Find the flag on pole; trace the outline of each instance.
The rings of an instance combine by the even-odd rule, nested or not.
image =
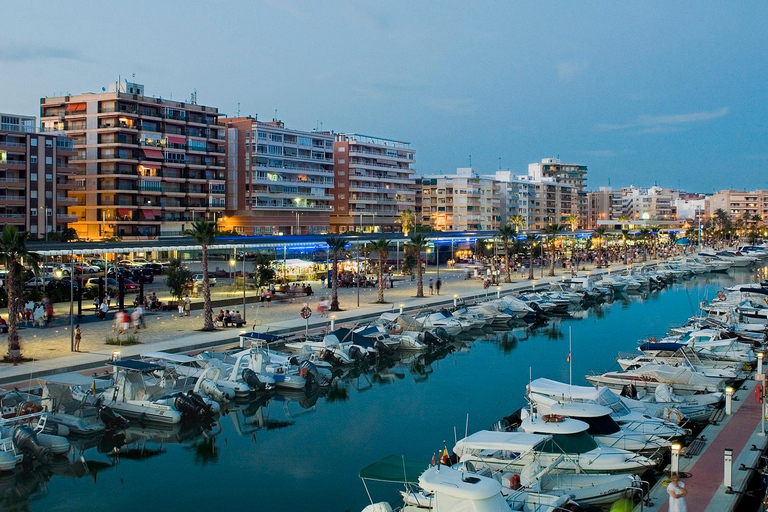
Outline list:
[[[92,384],[90,389],[91,391],[91,393],[94,397],[96,394],[96,384],[94,379],[92,382]]]
[[[435,461],[436,457],[434,451],[432,457],[431,462],[431,466],[434,466],[435,465]]]
[[[571,361],[571,354],[570,351],[567,357],[567,362],[570,363]]]

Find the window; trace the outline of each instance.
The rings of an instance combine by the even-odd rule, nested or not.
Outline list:
[[[268,147],[268,152],[269,154],[278,155],[282,155],[283,153],[282,149],[284,149],[280,146],[270,145]]]
[[[31,199],[35,199],[39,196],[36,195],[38,194],[36,190],[31,190],[30,193],[30,197]]]
[[[49,190],[45,192],[45,195],[47,199],[52,199],[52,191]]]
[[[37,209],[31,209],[30,212],[30,216],[33,217],[37,217]]]
[[[30,162],[32,165],[36,165],[37,163],[37,155],[30,155]],[[36,139],[31,139],[34,140]]]
[[[267,136],[266,132],[260,132],[262,131],[258,132],[258,139],[266,141],[267,140]]]
[[[346,162],[347,161],[343,158],[339,158],[337,163],[340,164],[345,164]]]
[[[346,148],[343,146],[341,146],[337,148],[337,152],[343,153],[346,152]]]
[[[282,142],[283,140],[283,138],[281,134],[278,134],[272,133],[270,137],[271,141],[276,142]]]
[[[53,161],[51,156],[47,156],[46,155],[45,160],[46,165],[52,165]]]
[[[48,182],[52,182],[52,174],[46,173],[45,176],[45,181]]]
[[[33,181],[37,181],[37,173],[31,173],[30,176],[30,180]]]
[[[311,146],[311,138],[307,137],[303,137],[301,136],[299,137],[298,138],[298,144],[300,145],[307,146]]]
[[[45,140],[45,144],[46,148],[52,148],[53,146],[53,139],[48,138],[48,139]]]
[[[30,143],[32,147],[37,147],[38,145],[38,140],[36,137],[32,137],[34,138],[31,138]]]

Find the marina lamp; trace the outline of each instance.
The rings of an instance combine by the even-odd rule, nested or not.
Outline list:
[[[764,353],[762,352],[758,352],[757,355],[757,371],[756,373],[757,377],[758,375],[757,380],[763,380],[763,378],[759,376],[763,375],[763,371],[762,364],[763,366]]]
[[[400,303],[399,306],[399,314],[403,314],[404,303]]]
[[[681,449],[681,443],[674,443],[670,446],[671,450],[671,473],[679,473],[679,457]]]
[[[63,274],[62,270],[56,270],[54,273],[55,277],[58,279],[60,279],[63,275]]]
[[[331,331],[335,330],[335,325],[336,315],[330,315],[331,325],[330,330],[331,328]]]
[[[458,294],[454,294],[453,297],[453,303],[455,309],[457,307],[458,297],[459,297]]]
[[[233,267],[236,265],[236,261],[234,259],[230,259],[229,261],[229,265]]]
[[[725,388],[725,414],[730,415],[732,414],[732,404],[734,389],[729,386]]]
[[[111,361],[114,362],[119,360],[120,358],[120,351],[118,350],[113,350],[111,356]]]
[[[535,293],[536,280],[534,280],[536,279],[532,280],[532,288]]]
[[[496,294],[497,298],[500,298],[500,294],[501,286],[497,286],[496,289]]]

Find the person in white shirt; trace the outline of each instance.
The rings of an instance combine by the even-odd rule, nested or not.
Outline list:
[[[669,499],[669,512],[687,512],[686,498],[687,492],[685,484],[679,480],[679,475],[676,473],[672,473],[670,482],[667,488],[667,491],[670,496]]]

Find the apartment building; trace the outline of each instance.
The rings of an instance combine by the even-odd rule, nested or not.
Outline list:
[[[251,117],[238,118],[220,118],[219,123],[226,128],[227,159],[226,190],[226,215],[219,224],[222,229],[233,230],[249,235],[294,234],[319,234],[328,232],[334,192],[334,160],[333,155],[334,135],[330,133],[300,131],[286,128],[281,120],[263,122]]]
[[[551,224],[570,225],[568,220],[572,217],[577,218],[576,228],[583,227],[586,194],[582,192],[576,187],[567,183],[561,183],[552,178],[546,178],[540,181],[531,181],[534,199],[533,203],[529,209],[529,229],[540,230]]]
[[[506,188],[501,182],[481,176],[472,168],[458,168],[456,175],[446,175],[424,176],[418,180],[421,186],[421,207],[419,220],[421,224],[432,226],[435,230],[452,231],[498,230],[504,221],[502,213]]]
[[[709,198],[707,215],[710,216],[720,208],[729,214],[730,218],[734,221],[739,218],[743,218],[746,213],[752,216],[758,215],[764,220],[768,220],[768,190],[758,190],[751,191],[724,190],[716,192]]]
[[[672,206],[679,193],[670,189],[655,186],[646,188],[632,186],[619,189],[622,196],[622,214],[632,220],[637,219],[668,220],[673,219],[673,213]]]
[[[600,187],[598,191],[593,191],[587,192],[587,204],[588,204],[586,220],[584,228],[593,229],[598,226],[598,221],[616,220],[623,215],[622,204],[622,194],[611,187]]]
[[[375,232],[397,232],[402,229],[396,222],[401,211],[415,208],[414,149],[410,148],[411,143],[358,134],[337,134],[334,144],[334,177],[335,191],[330,219],[332,232],[339,233],[350,231]]]
[[[586,186],[586,180],[587,166],[585,165],[570,163],[562,163],[559,158],[544,158],[540,162],[528,164],[528,174],[533,181],[540,182],[549,179],[553,179],[558,183],[565,184],[575,188],[579,191],[583,191]]]
[[[5,189],[0,195],[0,225],[15,225],[19,230],[29,232],[33,236],[45,237],[46,233],[64,230],[76,217],[70,216],[66,210],[76,202],[66,194],[75,184],[68,179],[77,171],[68,162],[75,154],[71,139],[51,133],[35,133],[36,117],[2,113],[0,117],[0,184]]]
[[[215,221],[224,213],[225,197],[225,166],[224,127],[218,125],[218,108],[196,105],[196,93],[188,103],[146,96],[143,85],[124,81],[114,83],[100,92],[41,99],[41,123],[44,131],[64,131],[73,141],[77,156],[73,159],[77,167],[76,185],[69,193],[77,202],[69,210],[78,217],[72,225],[83,238],[98,239],[116,236],[142,238],[179,235],[196,218],[204,217]]]
[[[502,225],[509,223],[511,219],[519,215],[522,219],[524,223],[521,229],[528,229],[532,222],[530,217],[531,209],[535,203],[536,197],[536,189],[532,182],[525,176],[518,176],[509,170],[499,170],[494,173],[496,174],[485,176],[498,181],[502,197],[501,209]]]

